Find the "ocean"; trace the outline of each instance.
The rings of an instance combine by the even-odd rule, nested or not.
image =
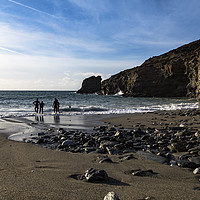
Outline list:
[[[110,95],[108,96],[92,94],[78,94],[73,91],[0,91],[0,118],[11,117],[20,117],[33,116],[35,115],[33,102],[37,98],[45,103],[44,110],[44,115],[53,115],[53,109],[52,105],[55,97],[59,100],[60,106],[60,115],[73,115],[96,114],[117,114],[134,113],[149,112],[161,110],[191,109],[198,107],[198,102],[194,99],[182,98],[139,98],[127,97],[125,98],[119,95]]]

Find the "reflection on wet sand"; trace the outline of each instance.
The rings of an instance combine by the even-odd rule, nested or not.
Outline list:
[[[43,115],[39,116],[35,115],[35,121],[40,122],[44,122],[44,116]]]
[[[56,129],[61,128],[71,130],[84,130],[88,132],[92,132],[94,127],[96,126],[100,126],[104,124],[103,119],[103,116],[95,115],[86,115],[88,116],[80,115],[67,116],[57,115],[41,115],[37,115],[31,116],[23,118],[24,117],[13,118],[9,118],[1,119],[0,122],[1,127],[0,132],[8,136],[9,139],[19,141],[28,141],[32,136],[37,135],[41,132],[44,132],[49,129],[54,128]],[[107,115],[106,116],[104,116],[105,119]]]
[[[54,115],[54,123],[56,124],[60,124],[60,116],[58,115]]]

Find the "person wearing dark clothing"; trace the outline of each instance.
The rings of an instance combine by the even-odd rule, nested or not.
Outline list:
[[[45,102],[41,101],[40,106],[40,113],[44,114],[43,113],[43,111],[44,103]]]
[[[53,103],[54,113],[59,113],[59,101],[55,98],[54,102]]]
[[[38,113],[39,107],[40,102],[39,101],[37,97],[36,101],[33,102],[33,103],[35,106],[35,112]]]

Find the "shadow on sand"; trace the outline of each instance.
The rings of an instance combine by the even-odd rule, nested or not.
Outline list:
[[[78,181],[82,181],[90,183],[98,184],[98,183],[111,185],[120,186],[130,186],[129,184],[122,182],[113,178],[109,177],[107,181],[101,181],[89,182],[85,180],[80,180],[81,174],[73,174],[68,177],[71,178],[72,178]]]

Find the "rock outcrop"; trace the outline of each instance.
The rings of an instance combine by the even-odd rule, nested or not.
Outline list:
[[[101,80],[102,80],[101,76],[96,76],[98,77],[92,76],[88,78],[87,78],[84,80],[83,81],[81,89],[78,90],[77,93],[95,93],[101,91]]]
[[[102,82],[102,94],[115,94],[121,91],[125,96],[142,97],[192,97],[192,98],[200,96],[199,92],[200,86],[200,40],[198,40],[178,48],[162,55],[153,57],[147,60],[140,66],[130,69],[121,72],[117,74],[112,76],[108,79]]]

